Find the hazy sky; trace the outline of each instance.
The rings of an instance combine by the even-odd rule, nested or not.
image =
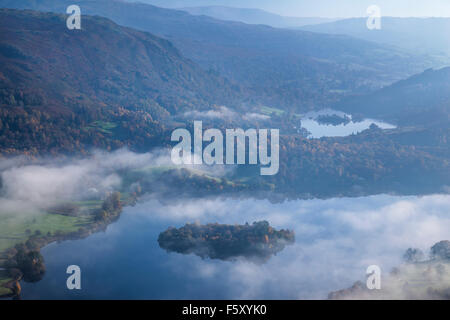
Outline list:
[[[213,0],[128,0],[134,2],[145,2],[154,4],[163,7],[179,7],[219,5],[226,6],[248,8],[258,8],[275,13],[288,16],[350,17],[365,16],[367,7],[374,4],[379,6],[382,11],[382,15],[391,16],[445,16],[450,17],[450,0],[313,0]]]

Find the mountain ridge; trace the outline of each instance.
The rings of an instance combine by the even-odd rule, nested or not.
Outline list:
[[[367,18],[358,18],[344,19],[327,23],[300,27],[301,30],[331,34],[343,34],[383,44],[387,44],[413,51],[438,55],[450,55],[450,45],[447,39],[446,35],[450,28],[450,18],[440,18],[436,17],[424,18],[419,18],[381,17],[381,30],[369,30],[365,25]],[[445,32],[438,32],[441,30]]]
[[[91,143],[105,148],[138,142],[143,146],[160,132],[163,126],[160,120],[172,114],[194,109],[209,109],[216,104],[240,103],[240,92],[225,80],[208,73],[186,58],[168,41],[147,33],[120,26],[105,18],[83,16],[82,30],[68,30],[66,26],[66,16],[27,10],[0,9],[0,78],[1,146],[14,149],[19,146],[23,149],[39,147],[44,150],[53,146],[63,149],[80,147],[84,144]],[[141,131],[137,137],[130,136],[130,131]],[[96,125],[97,121],[108,125]],[[103,127],[117,128],[112,130]]]
[[[184,11],[161,8],[141,3],[127,3],[119,1],[89,1],[84,0],[75,2],[82,7],[82,14],[99,15],[104,16],[119,24],[141,30],[147,31],[170,40],[180,50],[183,55],[197,63],[203,68],[241,85],[262,104],[302,112],[326,107],[351,92],[367,92],[387,85],[435,65],[436,61],[423,56],[416,56],[403,51],[346,36],[336,35],[327,35],[303,31],[280,29],[259,25],[250,25],[239,22],[223,21],[204,16],[193,16]],[[0,6],[26,8],[64,13],[68,4],[73,4],[73,0],[43,0],[39,2],[28,0],[21,1],[1,0]]]
[[[315,17],[288,17],[275,14],[264,10],[253,8],[240,8],[221,6],[216,5],[214,6],[186,7],[177,8],[180,10],[186,11],[193,15],[203,15],[212,17],[220,20],[237,21],[249,24],[260,24],[267,25],[278,28],[295,28],[303,26],[317,24],[334,21],[339,19]]]
[[[450,118],[450,67],[445,67],[437,70],[432,69],[428,69],[421,73],[412,76],[369,94],[355,97],[350,97],[336,104],[336,108],[348,112],[356,114],[361,114],[366,117],[372,117],[390,120],[406,124],[425,124],[428,126],[439,124],[446,126]]]

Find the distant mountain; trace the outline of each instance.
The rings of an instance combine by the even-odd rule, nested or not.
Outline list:
[[[450,54],[450,43],[449,39],[450,31],[450,18],[406,18],[384,17],[381,20],[381,30],[369,30],[366,26],[366,18],[357,18],[341,20],[318,25],[304,26],[300,29],[331,34],[344,34],[380,43],[393,45],[410,50],[412,52],[424,53],[437,55]]]
[[[203,7],[190,7],[180,8],[180,10],[186,11],[193,15],[203,15],[212,17],[218,19],[232,21],[237,21],[250,24],[262,24],[279,28],[294,28],[302,26],[311,25],[336,21],[337,19],[313,17],[288,17],[282,16],[258,9],[248,8],[239,8],[220,6],[207,6]]]
[[[266,105],[300,111],[326,107],[344,95],[354,92],[366,92],[379,88],[436,65],[435,61],[422,56],[417,56],[389,47],[345,36],[330,35],[283,29],[218,20],[204,16],[193,16],[184,11],[165,9],[138,3],[128,3],[112,0],[81,1],[65,0],[18,1],[12,0],[0,0],[0,6],[5,7],[23,8],[64,13],[68,5],[76,3],[81,6],[82,14],[99,15],[109,18],[119,24],[151,32],[171,40],[184,55],[201,65],[204,69],[223,76],[236,83],[242,84],[250,94]]]
[[[240,93],[229,86],[226,81],[208,73],[191,61],[184,58],[170,42],[150,34],[119,26],[105,18],[83,16],[83,30],[67,30],[65,16],[49,13],[0,9],[0,143],[2,147],[18,148],[37,147],[43,150],[52,145],[72,148],[78,144],[74,139],[85,139],[86,144],[111,140],[116,146],[131,138],[128,128],[122,127],[132,125],[131,131],[136,133],[142,129],[141,136],[151,138],[153,130],[158,130],[160,118],[185,110],[208,108],[215,104],[232,104]],[[52,139],[69,139],[57,144]],[[133,143],[140,137],[136,134]]]
[[[345,99],[336,105],[335,107],[341,110],[366,116],[371,117],[394,120],[409,124],[419,124],[429,126],[434,126],[439,123],[448,128],[448,124],[450,120],[450,67],[437,70],[428,69],[424,72],[367,95]]]

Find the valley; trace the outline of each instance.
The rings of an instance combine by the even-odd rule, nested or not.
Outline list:
[[[211,8],[169,9],[141,3],[112,0],[77,0],[82,10],[82,30],[67,30],[65,10],[72,0],[0,0],[0,297],[49,298],[205,298],[204,291],[210,290],[212,298],[326,298],[338,298],[360,294],[360,283],[352,285],[369,260],[392,268],[400,263],[395,257],[408,246],[424,247],[448,238],[448,197],[450,182],[450,57],[440,36],[425,42],[436,25],[446,26],[448,19],[386,19],[386,29],[368,37],[364,19],[320,20],[288,19],[255,11],[236,18],[244,11],[222,9],[223,17]],[[61,282],[60,267],[75,262],[90,270],[90,292],[71,293],[54,286],[53,280]],[[420,284],[420,275],[445,273],[447,262],[423,261],[416,265],[403,266],[394,278],[401,284],[404,276]],[[178,146],[189,155],[194,150],[194,161],[173,161],[172,149]],[[421,287],[416,297],[443,297],[446,293],[432,280],[434,296]],[[111,291],[102,291],[107,281],[111,281]],[[261,139],[245,139],[245,131]],[[260,174],[271,164],[271,175]],[[228,141],[227,131],[237,136],[235,149],[234,136]],[[217,276],[222,282],[209,281]],[[253,258],[265,263],[251,263]]]

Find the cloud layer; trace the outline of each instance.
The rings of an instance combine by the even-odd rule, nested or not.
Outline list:
[[[450,218],[447,213],[450,206],[450,196],[440,195],[421,197],[396,197],[385,195],[352,199],[347,198],[324,200],[292,201],[281,204],[272,204],[268,201],[254,200],[228,200],[206,199],[177,202],[162,205],[154,199],[131,210],[141,219],[155,219],[169,226],[180,226],[187,222],[218,222],[231,224],[267,220],[276,228],[290,228],[295,230],[297,240],[295,245],[286,249],[267,263],[261,266],[243,261],[232,263],[223,263],[183,256],[170,255],[170,264],[174,272],[185,272],[192,281],[221,281],[228,292],[226,297],[233,298],[256,299],[266,298],[307,299],[325,299],[329,292],[349,287],[357,280],[364,280],[367,267],[374,264],[380,266],[384,275],[388,275],[392,268],[400,264],[403,253],[410,247],[422,248],[424,252],[435,243],[441,240],[450,238]]]
[[[269,200],[196,199],[167,199],[162,203],[150,195],[135,207],[126,209],[123,215],[133,217],[139,225],[149,220],[163,231],[170,226],[180,227],[188,222],[238,224],[266,220],[277,229],[294,229],[297,241],[262,266],[243,261],[229,262],[202,260],[195,256],[167,255],[167,271],[184,276],[187,282],[215,283],[226,298],[260,299],[265,298],[307,299],[326,298],[329,292],[349,287],[357,280],[364,280],[367,267],[374,264],[379,265],[385,275],[400,264],[402,256],[406,249],[413,247],[421,249],[425,252],[436,242],[450,239],[450,195],[440,195],[417,197],[399,197],[384,195],[359,198],[340,198],[325,200],[302,200],[273,204]],[[140,169],[149,166],[167,165],[170,161],[168,152],[163,151],[150,154],[137,154],[124,150],[111,153],[98,153],[87,159],[41,159],[31,163],[22,158],[0,161],[2,185],[0,200],[0,214],[38,212],[42,207],[58,201],[90,198],[117,188],[123,183],[116,171],[125,169]],[[120,229],[120,222],[110,230]]]

